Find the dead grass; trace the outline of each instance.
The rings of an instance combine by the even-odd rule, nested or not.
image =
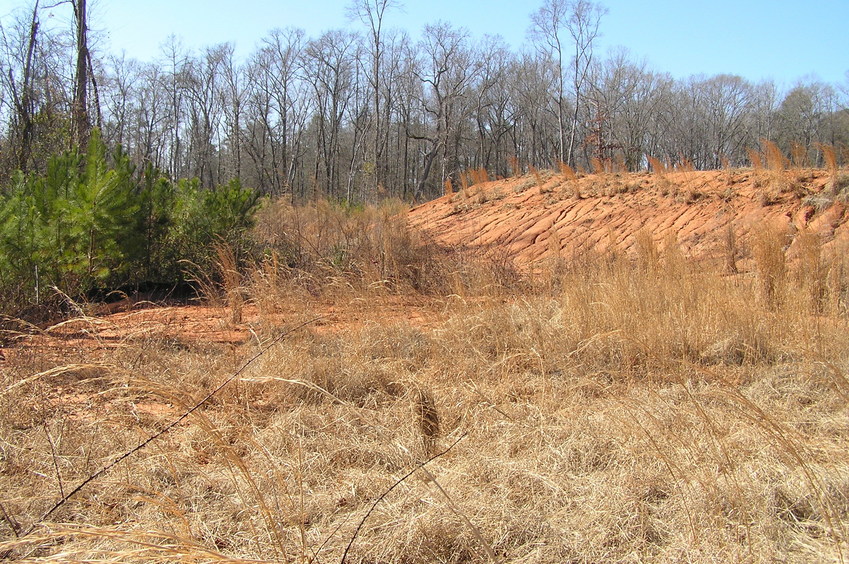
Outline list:
[[[517,156],[513,155],[507,158],[508,164],[510,168],[513,178],[517,178],[521,176],[523,172],[520,161]]]
[[[672,239],[658,246],[647,232],[636,237],[630,258],[624,254],[561,264],[542,281],[523,275],[494,250],[481,256],[427,249],[387,210],[295,209],[282,205],[270,208],[258,229],[274,251],[235,281],[244,299],[270,311],[282,300],[301,305],[289,319],[238,349],[194,344],[179,346],[151,335],[109,350],[71,351],[57,362],[25,349],[0,375],[0,553],[8,558],[31,561],[424,562],[840,561],[846,558],[849,517],[849,424],[847,420],[849,337],[845,304],[844,255],[823,253],[819,239],[806,238],[785,254],[786,234],[771,232],[753,246],[757,270],[730,275],[685,260]],[[281,330],[313,316],[317,299],[366,317],[358,327],[308,326],[268,350],[186,421],[79,492],[44,523],[37,522],[45,510],[92,473],[167,425],[231,375]],[[380,316],[376,306],[393,293],[420,292],[441,315],[428,326]]]
[[[578,177],[574,169],[562,161],[557,164],[568,192],[576,199],[581,200],[582,196]]]
[[[670,167],[665,164],[658,159],[647,154],[646,156],[654,178],[654,186],[661,194],[666,195],[677,193],[678,188],[677,184],[673,183],[669,176],[669,171]]]
[[[792,194],[797,197],[801,197],[805,195],[800,179],[804,177],[804,171],[798,166],[795,171],[788,168],[795,162],[786,156],[777,144],[767,139],[761,139],[766,167],[760,174],[759,183],[763,188],[761,199],[762,205],[767,206],[771,205],[785,194]],[[791,154],[798,158],[798,149],[794,149]],[[757,175],[759,167],[755,167]]]
[[[830,204],[836,198],[841,197],[845,202],[845,190],[849,184],[849,176],[842,174],[838,161],[838,152],[833,146],[825,144],[817,144],[816,149],[821,153],[824,164],[829,177],[825,187],[823,195]]]
[[[434,249],[408,229],[404,215],[406,208],[401,202],[390,201],[376,207],[350,208],[325,201],[294,207],[283,200],[264,208],[256,229],[256,240],[266,251],[265,258],[248,273],[259,288],[247,290],[260,301],[268,301],[267,296],[280,292],[284,296],[295,288],[315,296],[322,295],[329,297],[338,294],[344,299],[367,290],[393,292],[424,291],[441,279],[430,271]],[[462,194],[469,188],[464,186]]]

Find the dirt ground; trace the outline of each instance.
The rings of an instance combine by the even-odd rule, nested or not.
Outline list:
[[[566,259],[612,251],[632,252],[638,240],[637,233],[647,233],[660,248],[674,242],[686,256],[705,260],[724,260],[729,230],[743,244],[765,228],[784,230],[789,236],[804,232],[814,233],[822,237],[826,248],[845,245],[849,235],[845,220],[845,203],[826,194],[829,177],[825,171],[812,170],[775,172],[744,170],[673,172],[660,176],[647,173],[590,175],[574,180],[555,174],[500,180],[470,187],[414,208],[409,215],[410,224],[447,247],[472,247],[504,253],[524,264],[536,263],[556,254]],[[791,240],[790,257],[796,252]]]
[[[7,365],[15,362],[17,357],[37,352],[47,358],[60,359],[74,353],[101,351],[104,355],[129,343],[155,338],[189,346],[202,345],[234,348],[253,342],[257,344],[281,328],[303,321],[305,310],[316,319],[310,325],[313,331],[320,333],[338,333],[360,328],[378,318],[389,323],[404,320],[416,326],[425,327],[437,321],[442,302],[417,296],[388,295],[380,300],[370,302],[367,307],[359,301],[319,300],[309,304],[283,304],[274,312],[261,311],[255,304],[247,303],[242,306],[236,320],[231,307],[186,303],[165,305],[148,302],[128,303],[124,311],[75,317],[57,324],[21,334],[2,351]]]

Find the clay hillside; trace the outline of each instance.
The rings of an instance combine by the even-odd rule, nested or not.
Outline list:
[[[535,265],[556,254],[566,259],[603,253],[612,250],[634,253],[641,242],[651,238],[659,250],[674,242],[686,256],[699,260],[722,261],[733,267],[746,264],[748,243],[761,232],[786,233],[788,259],[796,254],[797,233],[818,233],[825,249],[840,250],[849,238],[845,215],[845,200],[840,192],[846,179],[822,170],[779,171],[740,169],[724,171],[679,171],[664,173],[604,173],[579,176],[543,171],[518,177],[473,184],[410,210],[409,222],[439,244],[451,248],[467,247],[506,254],[522,266]]]

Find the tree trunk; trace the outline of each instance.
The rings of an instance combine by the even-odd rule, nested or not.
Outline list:
[[[19,149],[17,153],[17,168],[23,171],[28,171],[33,139],[33,120],[34,116],[33,99],[33,74],[32,67],[38,32],[39,24],[37,15],[39,4],[37,0],[34,5],[32,16],[25,64],[20,95],[15,91],[11,67],[9,71],[9,83],[12,87],[12,91],[17,117],[17,124],[19,140]]]
[[[72,108],[73,143],[83,149],[87,146],[91,126],[89,121],[87,94],[89,78],[89,60],[87,38],[86,0],[75,0],[74,4],[76,27],[76,66],[74,94]]]

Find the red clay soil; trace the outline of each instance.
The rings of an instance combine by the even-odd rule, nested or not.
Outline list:
[[[310,320],[309,329],[317,333],[346,331],[362,327],[376,319],[388,322],[403,320],[417,326],[428,326],[439,317],[439,306],[415,296],[388,295],[372,301],[366,307],[357,300],[316,301],[308,303],[283,304],[272,312],[262,311],[254,304],[248,303],[241,308],[241,317],[234,319],[232,308],[223,306],[195,305],[159,305],[149,302],[126,302],[124,311],[102,311],[96,314],[79,316],[37,331],[32,330],[22,331],[8,348],[0,349],[0,362],[11,363],[35,351],[45,360],[50,359],[61,363],[70,353],[97,350],[105,352],[129,343],[152,339],[166,340],[186,346],[236,346],[276,336],[280,332]]]
[[[641,232],[648,234],[661,249],[674,240],[686,257],[726,260],[730,228],[743,247],[756,234],[766,229],[781,230],[789,236],[788,257],[793,258],[795,235],[805,231],[820,235],[825,249],[841,249],[849,238],[844,205],[838,197],[828,196],[826,186],[830,179],[826,172],[809,170],[777,173],[768,171],[734,170],[730,171],[674,172],[662,176],[645,173],[623,174],[593,174],[571,181],[558,174],[544,173],[537,178],[531,175],[481,184],[418,206],[409,213],[409,223],[444,247],[505,250],[519,265],[532,265],[555,254],[565,258],[604,253],[612,249],[628,252],[632,250]],[[579,186],[580,196],[575,195],[575,182]]]
[[[80,381],[100,376],[102,368],[99,363],[109,363],[111,354],[118,348],[143,343],[147,340],[163,341],[172,346],[190,348],[228,347],[239,358],[247,353],[237,350],[245,344],[264,342],[308,321],[307,332],[339,334],[375,323],[407,322],[414,326],[425,327],[436,323],[441,316],[439,303],[412,295],[382,295],[364,304],[361,299],[311,300],[280,304],[273,312],[262,311],[253,303],[243,305],[240,319],[234,319],[232,308],[203,305],[159,305],[148,302],[133,303],[129,299],[122,304],[124,311],[116,311],[115,306],[101,307],[98,314],[82,315],[40,330],[24,331],[5,348],[0,348],[0,371],[17,366],[26,366],[28,370],[49,370],[54,367],[68,368],[68,376],[52,375],[49,394],[51,409],[60,410],[71,420],[103,420],[124,421],[128,414],[141,418],[176,414],[180,409],[153,397],[115,399],[96,386],[81,386]]]

